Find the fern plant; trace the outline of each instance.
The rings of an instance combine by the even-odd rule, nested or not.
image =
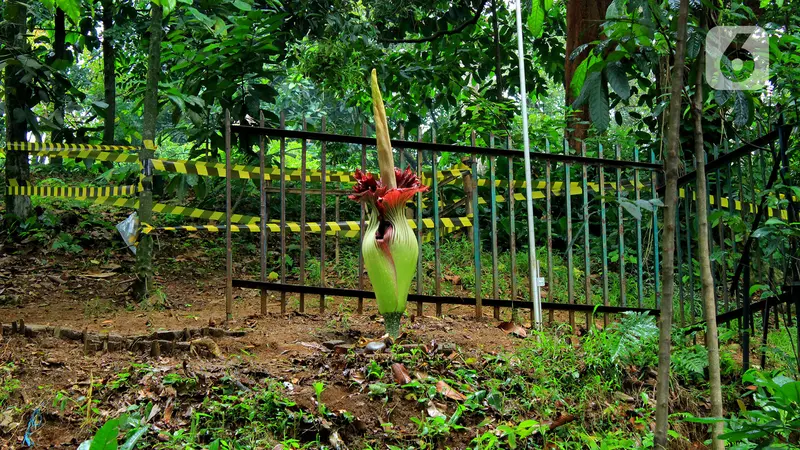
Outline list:
[[[701,378],[705,376],[705,370],[709,365],[707,350],[704,346],[696,345],[691,346],[680,346],[674,349],[671,356],[671,362],[674,372],[679,376],[687,380],[692,380],[697,378]]]
[[[610,333],[608,333],[606,342],[608,355],[611,361],[644,366],[650,365],[657,357],[656,345],[659,333],[655,318],[645,313],[628,312],[624,314],[621,321],[613,326]]]

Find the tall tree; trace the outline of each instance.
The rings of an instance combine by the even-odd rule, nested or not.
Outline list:
[[[667,152],[665,160],[666,183],[664,217],[664,228],[662,246],[662,294],[660,315],[659,360],[657,385],[656,426],[653,446],[657,449],[665,449],[667,445],[668,429],[670,372],[671,356],[671,336],[673,316],[673,301],[675,286],[675,234],[676,230],[677,182],[679,174],[680,156],[681,97],[684,79],[687,30],[688,0],[681,0],[678,15],[675,57],[671,78],[671,94],[669,108],[669,119],[667,131]]]
[[[18,55],[16,59],[9,60],[5,68],[4,78],[5,94],[6,142],[27,141],[27,117],[30,113],[28,101],[30,94],[28,86],[23,80],[24,72],[20,58],[27,53],[26,21],[27,9],[26,4],[15,0],[7,0],[5,4],[4,15],[5,20],[3,37],[12,54]],[[30,171],[27,152],[12,151],[7,153],[6,160],[6,180],[16,179],[20,183],[28,181],[30,177]],[[29,196],[14,196],[7,194],[5,198],[6,204],[6,212],[15,215],[21,219],[27,219],[31,212],[31,201]]]
[[[66,16],[64,11],[60,8],[56,8],[54,18],[54,30],[53,51],[54,57],[53,66],[57,68],[64,67],[64,63],[66,52]],[[57,82],[54,87],[54,98],[55,122],[58,127],[52,134],[52,142],[62,142],[64,138],[65,94],[63,83]],[[61,166],[63,161],[61,157],[53,157],[51,163],[56,166]]]
[[[574,103],[579,94],[570,88],[576,70],[582,61],[587,58],[591,50],[588,46],[573,58],[571,58],[573,51],[584,44],[589,44],[599,39],[601,32],[601,27],[611,0],[568,0],[567,5],[567,13],[566,17],[567,27],[565,58],[565,105],[568,107]],[[590,119],[588,105],[584,105],[581,109],[568,118],[568,125],[565,133],[572,149],[580,150],[580,142],[587,137]]]
[[[152,172],[149,167],[149,161],[154,155],[153,149],[155,140],[158,111],[158,86],[161,70],[161,63],[160,58],[161,50],[163,7],[151,2],[151,22],[149,28],[148,64],[144,102],[142,137],[145,147],[140,153],[140,160],[143,164],[144,176],[142,180],[143,189],[139,196],[140,205],[139,210],[139,220],[148,223],[152,220],[152,205],[153,201],[152,186]],[[153,241],[151,236],[144,234],[140,238],[139,245],[137,249],[137,262],[136,267],[137,281],[134,285],[134,297],[140,301],[146,298],[151,286],[153,273],[152,260]]]
[[[698,244],[697,257],[700,264],[701,294],[703,302],[706,320],[706,329],[705,338],[709,361],[709,379],[711,391],[711,416],[722,420],[723,410],[721,388],[720,361],[713,276],[711,271],[708,217],[708,195],[706,182],[704,137],[702,124],[704,103],[703,98],[703,75],[705,68],[704,52],[701,45],[696,61],[695,88],[692,111],[694,118],[694,140],[695,158],[698,163],[696,169],[697,206],[698,228]],[[724,449],[724,441],[718,438],[725,431],[721,421],[715,423],[712,427],[712,447],[717,450]],[[706,27],[704,15],[700,27]]]
[[[102,43],[103,65],[104,100],[107,105],[104,122],[103,133],[103,144],[114,144],[115,125],[116,115],[116,96],[115,49],[112,36],[113,18],[114,7],[113,0],[103,0],[102,7],[103,40]]]

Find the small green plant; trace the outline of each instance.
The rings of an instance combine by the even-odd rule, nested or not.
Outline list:
[[[627,312],[623,316],[621,321],[612,327],[612,332],[607,334],[607,351],[611,362],[620,362],[639,365],[641,367],[652,366],[655,361],[656,353],[645,349],[654,349],[658,338],[659,330],[654,317],[644,313]]]
[[[533,420],[527,420],[515,425],[500,425],[496,428],[503,432],[503,436],[507,442],[508,448],[512,449],[516,449],[518,440],[523,441],[539,430],[539,423]]]
[[[318,409],[318,413],[326,417],[329,413],[328,409],[323,402],[322,397],[323,392],[325,387],[323,381],[318,381],[314,383],[315,395]]]
[[[5,403],[16,391],[20,389],[21,385],[20,381],[12,376],[16,365],[12,363],[6,363],[0,367],[0,407],[3,407]]]
[[[453,431],[461,430],[465,428],[457,424],[463,412],[463,407],[459,405],[454,413],[448,419],[444,414],[420,419],[413,416],[410,420],[416,424],[418,428],[418,435],[420,439],[421,448],[438,448],[438,444]]]
[[[84,441],[78,448],[78,450],[116,450],[120,448],[125,449],[133,449],[150,427],[144,423],[141,416],[137,415],[124,414],[118,418],[108,420],[95,434],[91,440]],[[120,447],[119,436],[122,432],[124,441]]]
[[[61,232],[53,243],[52,248],[54,250],[60,250],[66,253],[78,254],[83,252],[83,248],[75,242],[74,238],[70,234]]]
[[[385,374],[384,368],[377,361],[373,359],[366,367],[367,378],[373,380],[381,380],[384,378]]]
[[[756,387],[755,391],[748,391],[744,396],[752,396],[756,409],[744,410],[744,403],[740,401],[741,410],[737,416],[725,420],[726,432],[720,436],[730,446],[734,445],[738,448],[797,448],[800,442],[800,382],[779,373],[768,373],[751,369],[743,375],[743,381]],[[691,422],[712,423],[720,420],[711,418],[698,418],[687,414],[686,420]]]

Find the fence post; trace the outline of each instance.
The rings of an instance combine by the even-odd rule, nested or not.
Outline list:
[[[259,137],[260,199],[260,240],[261,244],[260,255],[260,281],[264,284],[267,280],[266,266],[267,264],[267,207],[265,171],[265,139],[262,133]],[[267,291],[262,287],[260,291],[261,314],[266,316],[267,310]],[[259,127],[264,128],[264,116],[262,110],[259,117]]]
[[[477,180],[477,154],[472,154],[471,169],[472,175],[470,184],[472,199],[472,222],[474,259],[475,279],[475,296],[476,300],[475,315],[478,320],[482,319],[482,293],[481,270],[481,250],[478,213],[479,207],[478,203],[479,201]],[[476,137],[474,129],[471,135],[471,146],[476,147]],[[470,205],[469,200],[466,205]],[[465,181],[465,190],[466,188],[466,179]]]
[[[232,247],[231,216],[231,154],[230,121],[230,112],[226,108],[225,115],[224,131],[225,147],[226,185],[226,291],[226,302],[225,306],[226,310],[226,322],[232,320]]]

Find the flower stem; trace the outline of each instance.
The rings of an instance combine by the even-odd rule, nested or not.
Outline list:
[[[402,312],[391,312],[383,314],[385,327],[386,332],[394,339],[398,339],[399,335],[400,320],[403,314]]]

